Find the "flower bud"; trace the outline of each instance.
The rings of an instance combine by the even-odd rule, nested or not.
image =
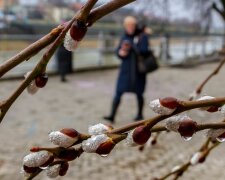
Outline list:
[[[96,153],[102,156],[107,156],[112,150],[115,146],[115,144],[111,138],[109,138],[106,142],[102,143],[96,150]]]
[[[182,137],[186,140],[190,140],[195,132],[196,132],[197,128],[197,123],[190,118],[185,118],[187,119],[183,119],[180,123],[178,130],[178,131]]]
[[[66,148],[71,146],[76,142],[79,140],[80,136],[80,134],[74,129],[70,128],[66,128],[64,129],[63,129],[59,131],[54,131],[49,134],[49,139],[54,145],[58,145],[58,146]]]
[[[205,154],[202,152],[196,152],[192,157],[190,161],[191,165],[195,165],[199,163],[203,163],[205,160]]]
[[[28,155],[24,157],[23,161],[23,165],[29,167],[43,167],[48,165],[50,165],[46,163],[51,163],[53,154],[46,151],[39,151],[41,152],[37,152],[31,153]]]
[[[209,131],[208,129],[207,136],[208,137],[212,140],[215,141],[216,140],[220,142],[224,142],[225,140],[225,129],[210,129]]]
[[[174,116],[173,116],[167,119],[166,122],[165,127],[170,131],[178,132],[178,127],[179,129],[180,122],[182,118],[182,116],[180,115],[176,115]]]
[[[27,92],[32,95],[36,93],[37,93],[37,92],[39,89],[36,85],[34,81],[33,81],[28,85],[27,90]]]
[[[176,98],[171,97],[167,97],[165,98],[159,99],[161,105],[170,109],[177,109],[175,108],[179,107],[180,104],[178,102]]]
[[[54,154],[58,157],[57,158],[67,161],[72,161],[80,156],[81,152],[72,147],[65,149],[61,149],[57,152]]]
[[[30,167],[23,165],[22,171],[24,171],[28,174],[32,174],[38,171],[39,170],[41,169],[38,167]]]
[[[78,21],[75,21],[72,25],[70,30],[70,34],[73,40],[77,41],[81,41],[84,37],[87,31],[87,27],[83,22],[76,20]]]
[[[114,148],[115,144],[111,138],[104,134],[100,134],[102,135],[97,135],[93,136],[90,138],[82,142],[82,150],[83,148],[84,152],[91,153],[96,153],[102,155],[108,155],[111,151]]]
[[[36,85],[34,79],[27,87],[27,92],[32,95],[36,93],[37,93],[38,89],[39,89]],[[27,72],[24,76],[26,78],[30,75],[31,71]]]
[[[106,133],[108,131],[112,130],[113,128],[109,126],[105,125],[101,123],[94,125],[89,127],[88,132],[90,135],[98,135]]]
[[[165,98],[161,99],[158,99],[154,100],[149,103],[150,108],[156,113],[162,115],[169,115],[173,113],[177,108],[179,104],[178,103],[176,99],[174,98]]]
[[[48,79],[48,75],[45,73],[44,73],[40,75],[35,78],[35,83],[38,88],[43,88],[47,83]]]
[[[61,165],[59,164],[55,164],[57,165],[50,166],[44,171],[46,171],[46,175],[50,178],[55,178],[59,176],[59,173]]]
[[[46,169],[46,173],[49,178],[55,178],[59,176],[63,176],[66,175],[66,174],[68,170],[69,166],[68,162],[62,162],[61,164],[57,164],[52,166],[50,166]]]
[[[146,143],[149,139],[151,135],[151,132],[148,127],[143,125],[144,126],[140,126],[136,128],[130,132],[129,132],[127,137],[126,140],[126,144],[130,146],[142,145]]]
[[[211,113],[216,112],[219,110],[219,107],[216,106],[213,106],[209,107],[203,107],[199,109],[210,112],[213,112]],[[208,96],[202,96],[202,97],[198,99],[198,101],[203,100],[210,100],[215,98],[216,97]]]
[[[197,128],[197,123],[191,119],[191,118],[186,115],[176,115],[171,117],[166,120],[166,124],[165,126],[168,130],[176,132],[179,132],[182,137],[186,140],[190,140],[195,132],[196,132]]]
[[[59,176],[65,176],[69,168],[69,163],[67,162],[63,162],[61,165],[59,172]]]
[[[77,48],[78,44],[78,41],[73,40],[70,34],[70,32],[67,32],[67,33],[64,40],[64,45],[65,49],[69,51],[73,51]]]

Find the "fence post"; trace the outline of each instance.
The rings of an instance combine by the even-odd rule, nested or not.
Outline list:
[[[105,46],[104,41],[105,43],[104,38],[104,34],[101,30],[101,32],[99,32],[98,37],[98,53],[99,55],[98,66],[102,66],[103,62],[103,50]]]

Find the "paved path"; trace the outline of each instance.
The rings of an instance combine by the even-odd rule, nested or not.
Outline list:
[[[60,83],[58,77],[54,77],[50,78],[48,85],[34,96],[30,96],[25,91],[8,113],[0,127],[0,180],[21,180],[22,178],[19,173],[23,156],[27,154],[29,148],[33,145],[50,145],[47,138],[48,132],[66,127],[73,127],[82,132],[86,132],[89,125],[99,122],[105,122],[100,118],[108,113],[110,106],[118,70],[111,70],[107,71],[103,71],[75,74],[68,77],[69,82],[64,84]],[[142,154],[135,148],[128,148],[122,143],[116,147],[112,153],[106,159],[92,154],[85,154],[79,159],[73,162],[67,176],[58,179],[69,180],[126,180],[150,180],[152,177],[162,175],[176,165],[187,160],[194,151],[197,150],[204,138],[204,134],[197,135],[189,142],[184,142],[177,134],[172,133],[162,135],[157,146],[153,148],[148,148]],[[169,69],[163,68],[148,77],[148,86],[146,92],[146,103],[151,99],[167,96],[173,96],[185,98],[216,65],[212,64],[189,69]],[[183,176],[182,180],[225,180],[225,173],[224,169],[225,165],[224,150],[225,146],[221,145],[210,155],[205,164],[192,168]],[[116,121],[116,127],[132,122],[136,112],[135,96],[128,94],[124,96]],[[208,95],[219,96],[224,96],[225,78],[225,67],[222,72],[211,81],[204,90]],[[0,83],[0,100],[8,96],[19,83],[19,81],[5,81]],[[214,116],[208,113],[197,111],[188,112],[190,116],[199,121],[220,120],[222,118],[218,113]],[[151,117],[155,115],[146,106],[145,111],[145,117]],[[48,180],[44,174],[36,178],[40,180]]]

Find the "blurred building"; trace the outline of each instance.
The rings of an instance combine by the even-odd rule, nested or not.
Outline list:
[[[18,4],[18,0],[0,0],[0,10],[4,10],[10,7],[11,6]]]

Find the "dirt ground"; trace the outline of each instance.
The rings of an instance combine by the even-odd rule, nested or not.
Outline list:
[[[52,130],[57,130],[66,127],[72,127],[81,132],[87,132],[88,126],[100,122],[104,123],[101,117],[109,112],[111,101],[114,91],[118,70],[109,70],[105,71],[89,72],[70,75],[68,83],[60,83],[58,77],[51,77],[46,87],[33,96],[29,95],[26,91],[22,95],[12,107],[5,118],[0,127],[0,180],[19,180],[23,179],[20,173],[22,158],[28,153],[28,149],[33,145],[51,145],[48,140],[48,133]],[[158,144],[154,147],[148,148],[142,153],[135,148],[127,147],[123,142],[117,146],[109,156],[105,158],[92,154],[85,154],[75,161],[70,164],[70,168],[66,176],[58,179],[69,180],[125,180],[150,180],[154,177],[159,177],[167,172],[176,165],[188,160],[192,153],[197,150],[205,138],[204,132],[194,136],[192,140],[188,142],[183,141],[178,135],[174,133],[164,134],[160,136]],[[169,68],[161,68],[158,72],[148,75],[148,84],[145,95],[146,103],[155,98],[169,96],[174,96],[180,98],[186,99],[196,86],[209,74],[216,64],[210,64],[187,69]],[[204,164],[190,168],[188,172],[180,179],[184,180],[225,180],[225,173],[224,169],[225,165],[224,150],[225,146],[222,144],[212,152],[207,160]],[[130,94],[126,94],[123,98],[116,121],[115,128],[131,122],[136,115],[136,100],[134,95]],[[215,96],[225,96],[225,68],[223,68],[219,75],[213,78],[204,90],[204,94]],[[213,115],[209,113],[196,110],[191,112],[186,113],[198,122],[215,121],[223,120],[220,114]],[[17,81],[6,81],[0,82],[0,99],[4,100],[21,81]],[[146,104],[145,109],[145,117],[151,117],[155,115]],[[44,180],[48,179],[44,173],[43,173],[35,179]]]

